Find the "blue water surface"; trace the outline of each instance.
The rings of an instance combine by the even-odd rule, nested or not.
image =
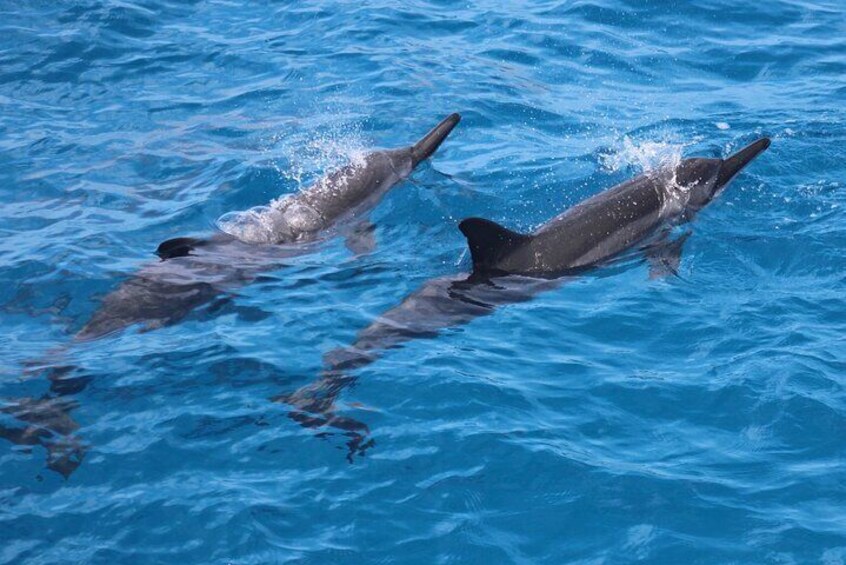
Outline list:
[[[492,2],[78,0],[62,2],[27,0],[0,4],[0,429],[0,563],[186,563],[625,563],[845,563],[846,559],[846,111],[846,14],[840,0],[775,0],[771,2],[620,0]],[[303,426],[289,417],[290,406],[269,400],[309,385],[321,374],[326,353],[354,342],[356,334],[430,279],[469,270],[459,219],[479,215],[525,231],[586,197],[675,155],[722,156],[765,134],[774,142],[717,201],[695,219],[677,277],[653,279],[640,261],[601,270],[427,339],[412,340],[351,373],[337,399],[337,413],[368,425],[369,448],[350,455],[344,429]],[[222,307],[203,306],[179,323],[146,332],[138,328],[81,344],[72,339],[108,292],[151,260],[158,243],[171,237],[212,233],[220,216],[292,193],[361,148],[404,146],[455,110],[464,118],[440,151],[374,209],[376,251],[356,257],[338,238],[234,291]],[[49,469],[47,444],[76,458],[78,466],[64,473]],[[26,403],[49,407],[17,418]]]

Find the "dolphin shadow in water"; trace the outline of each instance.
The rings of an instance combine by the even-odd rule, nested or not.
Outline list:
[[[352,345],[329,352],[324,357],[324,369],[316,381],[291,393],[278,396],[271,400],[287,403],[294,409],[288,415],[303,426],[310,428],[335,427],[349,435],[349,459],[373,443],[366,424],[337,415],[336,401],[341,392],[356,382],[352,372],[372,363],[386,352],[410,340],[435,337],[444,329],[460,326],[493,313],[499,306],[528,301],[541,292],[555,288],[571,278],[612,262],[633,252],[643,252],[650,264],[650,278],[676,273],[683,245],[690,231],[671,239],[671,228],[688,222],[723,190],[736,174],[769,146],[770,140],[764,137],[726,159],[691,158],[683,160],[678,166],[649,172],[585,200],[545,223],[530,234],[517,233],[488,220],[477,218],[464,219],[458,226],[467,239],[474,266],[470,274],[438,278],[429,281],[360,332]]]
[[[465,274],[432,279],[359,333],[354,344],[327,352],[323,358],[323,370],[317,380],[291,393],[278,395],[270,400],[292,406],[287,416],[305,428],[335,428],[347,437],[347,458],[351,463],[356,455],[363,456],[375,443],[366,424],[356,419],[338,414],[336,402],[342,391],[356,383],[357,379],[353,372],[376,361],[386,352],[412,340],[435,338],[442,330],[467,324],[477,318],[492,314],[498,306],[528,301],[538,293],[554,288],[562,284],[567,278],[547,279],[515,275],[491,277]]]
[[[431,157],[460,121],[459,114],[450,114],[414,145],[399,149],[376,151],[320,179],[307,189],[276,202],[265,215],[268,227],[255,241],[245,242],[227,234],[219,233],[207,238],[183,237],[164,241],[156,251],[160,261],[146,265],[102,299],[100,306],[74,337],[75,343],[100,339],[138,324],[145,331],[176,323],[201,306],[211,303],[252,282],[263,273],[284,266],[286,260],[313,252],[323,242],[337,235],[344,236],[350,249],[357,254],[368,253],[374,242],[367,215],[393,187],[408,177],[421,162]],[[0,437],[18,445],[30,446],[41,445],[47,449],[47,465],[67,478],[81,462],[88,447],[73,434],[79,427],[70,414],[77,404],[66,397],[85,389],[85,379],[69,378],[74,368],[48,365],[37,368],[51,382],[50,391],[40,398],[7,399],[0,406],[0,412],[19,423],[8,426],[0,420]]]

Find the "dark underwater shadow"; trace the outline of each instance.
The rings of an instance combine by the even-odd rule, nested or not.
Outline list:
[[[531,300],[538,293],[556,288],[564,283],[568,278],[544,279],[517,276],[481,277],[466,274],[432,279],[358,333],[353,344],[327,352],[323,357],[323,370],[315,381],[292,392],[275,396],[270,400],[290,405],[288,417],[303,427],[318,430],[323,434],[334,428],[347,438],[347,460],[352,462],[356,456],[362,456],[375,444],[367,424],[351,417],[339,414],[336,404],[341,393],[357,383],[355,372],[375,362],[390,350],[399,348],[409,341],[436,338],[446,329],[458,327],[491,314],[499,307]]]
[[[382,314],[359,332],[352,344],[329,351],[323,357],[323,368],[316,380],[294,391],[273,396],[270,401],[286,404],[290,407],[288,417],[303,427],[327,433],[332,428],[347,436],[347,458],[351,463],[356,456],[362,456],[375,442],[366,423],[338,413],[338,397],[358,382],[357,371],[377,361],[385,354],[411,341],[434,339],[449,329],[460,327],[495,313],[497,309],[530,301],[539,294],[557,289],[576,279],[600,279],[612,277],[646,262],[649,266],[649,279],[671,276],[678,279],[679,256],[689,231],[671,240],[669,231],[662,231],[639,246],[601,265],[541,277],[493,273],[483,275],[467,273],[430,279],[396,305]]]

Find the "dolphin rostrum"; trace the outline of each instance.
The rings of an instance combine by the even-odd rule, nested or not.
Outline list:
[[[401,149],[374,151],[320,179],[307,189],[275,202],[263,214],[263,230],[248,241],[242,241],[228,234],[220,233],[207,238],[184,237],[164,241],[156,251],[161,261],[147,264],[103,298],[100,306],[75,336],[75,341],[95,340],[138,324],[151,329],[177,322],[198,307],[212,302],[241,286],[248,284],[263,272],[280,267],[286,259],[309,253],[321,242],[336,235],[346,236],[348,246],[356,253],[366,252],[372,244],[371,229],[366,219],[367,214],[391,188],[410,175],[414,168],[433,154],[460,121],[459,114],[451,114],[415,144]],[[6,399],[0,405],[0,417],[7,415],[21,424],[11,426],[0,422],[0,437],[19,445],[43,445],[47,450],[47,467],[67,477],[79,466],[87,448],[73,433],[79,427],[69,414],[77,403],[65,398],[82,390],[88,378],[71,377],[74,367],[57,366],[54,360],[40,366],[50,382],[50,392],[41,398]]]
[[[558,286],[566,279],[619,258],[626,251],[640,247],[650,261],[652,275],[671,273],[677,269],[681,248],[690,232],[670,240],[670,227],[687,222],[725,188],[735,175],[770,145],[769,139],[763,137],[726,159],[689,158],[672,167],[651,171],[587,199],[548,221],[530,234],[518,233],[486,219],[471,218],[461,221],[459,228],[467,239],[472,259],[472,273],[432,279],[358,333],[353,345],[331,351],[324,356],[324,370],[316,381],[290,394],[281,395],[273,399],[294,406],[290,417],[305,427],[331,426],[343,430],[349,438],[350,457],[372,444],[366,424],[337,414],[336,400],[341,391],[356,381],[350,372],[373,362],[386,351],[410,340],[432,337],[442,330],[464,324],[493,312],[497,306],[530,300],[535,294]]]

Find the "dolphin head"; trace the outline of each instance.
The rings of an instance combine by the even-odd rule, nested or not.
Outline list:
[[[770,138],[761,138],[726,159],[693,158],[682,161],[676,170],[676,183],[686,189],[689,195],[686,209],[690,212],[696,212],[705,206],[712,200],[726,187],[736,174],[770,146]]]
[[[688,196],[685,209],[696,212],[710,202],[718,194],[717,180],[722,163],[722,159],[690,158],[682,161],[675,170],[675,184],[680,187]]]

